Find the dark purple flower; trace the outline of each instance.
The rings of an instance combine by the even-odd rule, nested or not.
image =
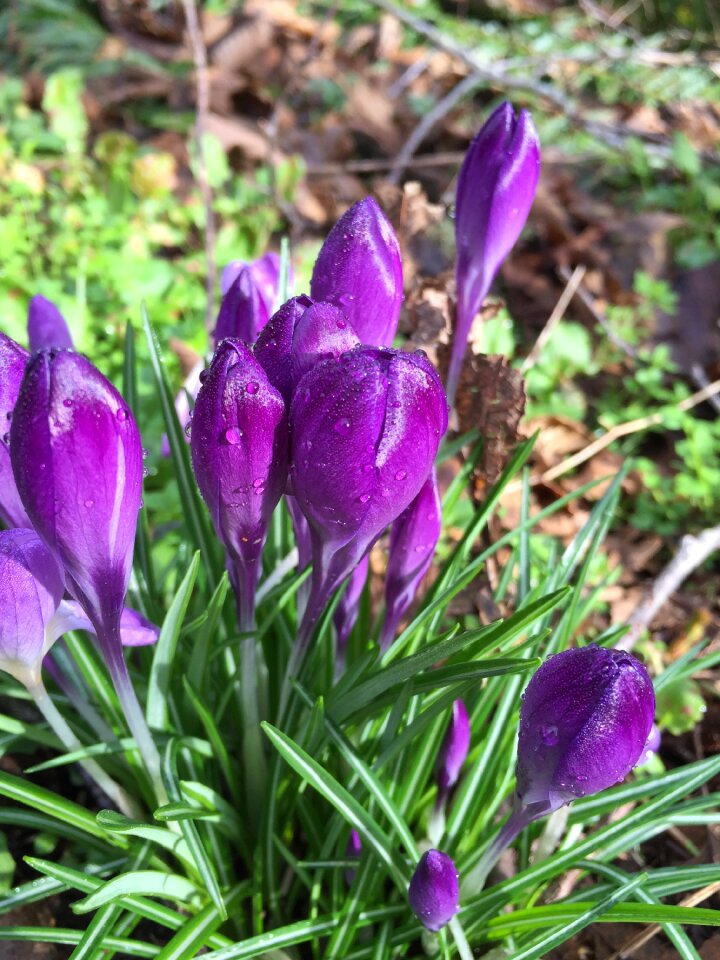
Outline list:
[[[442,523],[441,506],[436,474],[434,468],[417,496],[392,525],[385,585],[386,610],[380,637],[380,647],[384,650],[392,643],[400,622],[412,604],[419,585],[430,566],[439,537]]]
[[[130,409],[115,388],[86,358],[70,350],[42,350],[29,359],[12,420],[10,448],[14,476],[20,496],[35,529],[63,563],[67,588],[82,605],[103,644],[106,656],[120,655],[120,621],[131,570],[136,524],[141,501],[143,462],[140,434]]]
[[[437,932],[455,916],[459,909],[459,895],[458,874],[453,860],[446,854],[440,851],[432,849],[422,855],[409,885],[408,896],[411,908],[418,919],[429,931]]]
[[[354,625],[358,616],[360,604],[367,580],[369,565],[369,555],[366,554],[352,572],[335,611],[334,620],[337,636],[338,661],[344,662],[348,641]]]
[[[301,630],[302,644],[309,638],[309,632],[333,591],[353,570],[384,530],[416,497],[430,473],[441,438],[447,426],[447,405],[439,378],[425,356],[383,348],[359,347],[335,359],[323,361],[303,377],[297,388],[291,407],[291,482],[294,495],[310,525],[313,550],[313,569],[311,595]]]
[[[326,239],[316,260],[311,281],[311,295],[314,300],[331,302],[342,308],[362,343],[372,345],[391,345],[396,332],[403,295],[403,277],[399,245],[391,224],[374,199],[367,197],[350,208],[335,225]]]
[[[31,688],[38,686],[43,658],[56,638],[49,628],[62,597],[64,588],[62,570],[53,554],[34,531],[27,529],[0,530],[0,668]]]
[[[45,348],[73,349],[73,342],[66,321],[58,308],[53,302],[40,295],[36,295],[30,301],[28,312],[28,335],[30,348],[33,352]]]
[[[258,259],[249,263],[239,260],[232,261],[224,268],[221,278],[221,293],[223,298],[235,281],[241,270],[245,267],[249,268],[256,286],[259,290],[264,302],[268,316],[274,312],[278,298],[280,275],[280,256],[274,252],[269,252]],[[292,287],[293,277],[292,266],[288,266],[288,282]]]
[[[268,309],[249,267],[243,267],[222,300],[216,326],[213,335],[213,343],[217,347],[224,338],[235,338],[250,344],[255,342],[259,333],[270,319]]]
[[[284,401],[247,345],[238,340],[226,339],[218,347],[198,395],[194,411],[191,441],[193,468],[202,495],[208,505],[215,529],[227,552],[231,577],[238,601],[241,630],[252,629],[255,586],[261,570],[260,559],[270,517],[286,487],[288,450],[287,417]]]
[[[626,652],[590,645],[583,648],[570,649],[550,657],[536,672],[528,685],[521,708],[517,771],[517,807],[531,812],[533,818],[554,810],[578,797],[595,793],[621,781],[640,759],[652,727],[655,705],[653,685],[643,664]]]
[[[13,340],[0,331],[0,520],[11,528],[30,527],[31,524],[23,506],[13,477],[9,446],[11,422],[29,353]]]
[[[501,264],[515,243],[527,219],[537,186],[540,167],[540,150],[538,137],[529,113],[523,110],[516,116],[510,103],[503,103],[491,116],[473,140],[463,162],[457,183],[455,232],[456,238],[457,317],[447,387],[449,400],[453,402],[471,326]]]
[[[441,794],[446,795],[450,789],[457,781],[470,747],[470,741],[471,731],[466,707],[461,699],[456,699],[453,704],[451,720],[441,746],[437,772],[439,789]]]

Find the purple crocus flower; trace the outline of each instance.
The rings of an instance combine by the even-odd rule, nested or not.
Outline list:
[[[278,390],[289,406],[292,395],[293,380],[292,373],[292,344],[296,325],[304,313],[312,304],[312,300],[304,294],[286,301],[272,317],[259,336],[254,349],[255,357],[263,367],[271,384]]]
[[[446,854],[440,851],[432,849],[422,855],[411,880],[408,891],[408,897],[411,908],[420,922],[430,931],[437,932],[451,920],[459,910],[459,895],[458,874],[453,860]]]
[[[368,197],[354,205],[339,219],[326,239],[316,260],[311,281],[311,295],[314,300],[331,302],[342,308],[362,343],[372,345],[391,345],[396,332],[403,296],[403,281],[401,255],[397,238],[390,223],[374,199]]]
[[[291,482],[294,495],[310,525],[313,554],[312,588],[295,651],[302,650],[331,594],[353,570],[387,526],[413,501],[426,481],[447,425],[447,404],[437,373],[424,355],[374,347],[361,347],[320,363],[300,380],[291,406]]]
[[[358,616],[360,604],[367,580],[369,565],[369,555],[366,554],[352,572],[335,611],[334,620],[337,636],[337,654],[339,665],[344,663],[349,638]]]
[[[4,333],[0,332],[0,520],[11,528],[30,527],[31,523],[22,504],[13,476],[9,450],[10,428],[14,410],[28,357],[28,352]]]
[[[247,345],[238,340],[226,339],[218,347],[198,395],[194,411],[191,444],[193,467],[201,493],[207,504],[217,533],[227,550],[229,570],[238,602],[239,619],[242,630],[251,630],[254,625],[254,603],[255,587],[261,570],[260,559],[270,517],[286,487],[288,450],[287,417],[284,401]]]
[[[456,240],[457,315],[447,385],[448,398],[453,404],[471,326],[501,264],[515,243],[527,219],[537,186],[540,166],[540,150],[538,137],[529,113],[523,110],[516,116],[510,103],[503,103],[491,116],[473,140],[463,162],[457,183],[455,232]]]
[[[385,585],[386,611],[380,637],[380,646],[383,651],[390,646],[402,619],[412,604],[419,585],[430,566],[440,534],[442,522],[440,498],[436,473],[434,469],[413,501],[392,525]]]
[[[468,715],[464,702],[460,699],[456,699],[453,704],[451,720],[441,746],[438,762],[437,775],[440,796],[446,797],[449,791],[456,783],[470,747],[470,739],[471,733]]]
[[[213,337],[215,348],[225,338],[235,338],[250,344],[255,342],[259,333],[267,323],[270,315],[264,299],[249,267],[243,267],[230,287],[223,297]]]
[[[30,301],[28,311],[28,335],[30,348],[33,352],[44,348],[73,349],[73,342],[66,321],[57,306],[50,300],[40,295],[36,295]]]
[[[263,299],[268,317],[275,311],[278,297],[280,276],[280,256],[274,252],[268,252],[258,259],[249,263],[239,260],[230,261],[224,269],[221,276],[221,293],[223,298],[232,286],[242,269],[248,267],[252,275],[253,280]],[[293,277],[292,266],[288,267],[288,282],[292,287]]]
[[[527,687],[521,709],[517,772],[517,808],[531,812],[533,818],[550,812],[578,797],[595,793],[621,781],[641,758],[653,724],[655,697],[652,682],[643,664],[626,652],[590,645],[583,648],[570,649],[550,657],[536,672]]]

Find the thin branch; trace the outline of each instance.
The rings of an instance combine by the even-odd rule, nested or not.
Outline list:
[[[536,362],[552,333],[562,319],[570,303],[578,289],[586,272],[586,267],[579,264],[567,279],[566,286],[556,304],[545,325],[532,348],[521,365],[520,370],[523,374]]]
[[[580,284],[576,291],[577,296],[592,315],[594,319],[603,330],[610,341],[627,355],[635,361],[639,358],[638,351],[627,341],[616,333],[605,316],[597,307],[594,299]],[[571,278],[571,273],[566,267],[560,267],[559,272],[560,276],[567,282]]]
[[[208,174],[204,137],[207,125],[210,103],[210,91],[207,54],[201,31],[194,0],[183,0],[186,23],[195,68],[196,88],[196,116],[195,131],[196,135],[197,179],[204,205],[206,272],[206,327],[209,331],[215,323],[215,293],[217,270],[215,255],[216,234],[213,210],[213,194]]]

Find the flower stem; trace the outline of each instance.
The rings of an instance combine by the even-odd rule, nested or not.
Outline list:
[[[468,895],[475,895],[481,891],[489,873],[503,851],[534,818],[525,808],[514,810],[471,872],[464,877],[462,883],[463,892]]]
[[[26,683],[27,690],[50,727],[68,752],[82,751],[84,747],[50,698],[42,681],[39,677],[35,681]],[[79,761],[81,766],[125,816],[138,817],[139,811],[129,795],[109,776],[95,760],[89,758]]]
[[[461,923],[455,915],[449,922],[448,927],[454,939],[461,960],[474,960],[474,956],[463,930]]]
[[[256,578],[254,569],[239,564],[234,568],[233,579],[236,591],[238,623],[241,633],[250,634],[242,639],[240,652],[241,662],[241,705],[243,724],[243,752],[245,771],[245,785],[247,801],[247,813],[256,828],[258,824],[267,780],[267,763],[263,748],[258,699],[258,663],[255,613],[255,590]]]

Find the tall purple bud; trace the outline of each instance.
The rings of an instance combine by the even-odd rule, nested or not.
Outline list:
[[[471,734],[469,720],[465,704],[461,699],[456,699],[453,704],[451,720],[441,746],[438,762],[437,774],[439,791],[445,797],[457,781],[470,748],[470,738]]]
[[[456,241],[457,315],[447,385],[448,398],[453,404],[472,322],[479,311],[501,264],[517,240],[528,216],[536,190],[540,167],[540,148],[537,133],[529,113],[523,110],[516,116],[510,103],[503,103],[491,116],[471,143],[461,168],[457,184],[455,233]]]
[[[385,585],[386,611],[380,637],[381,650],[387,649],[394,639],[398,626],[413,602],[419,585],[430,566],[440,534],[442,522],[441,505],[436,473],[434,468],[414,500],[393,523],[391,534]]]
[[[344,664],[348,641],[358,616],[360,604],[367,580],[369,567],[369,555],[366,554],[351,573],[335,612],[334,621],[337,637],[337,655],[339,667]]]
[[[51,301],[40,295],[36,295],[30,301],[28,311],[28,335],[30,348],[33,352],[44,348],[73,349],[73,342],[66,321],[57,306]]]
[[[4,333],[0,332],[0,520],[11,528],[30,527],[31,523],[23,506],[13,476],[9,447],[11,422],[29,353]]]
[[[232,261],[224,268],[221,278],[221,295],[225,296],[243,268],[248,267],[255,283],[263,299],[268,316],[272,315],[277,305],[280,277],[280,256],[274,252],[268,252],[258,259],[249,263],[238,260]],[[293,267],[289,266],[288,280],[291,287],[293,279]]]
[[[24,506],[36,531],[63,564],[66,587],[80,604],[93,625],[132,731],[145,760],[159,799],[166,796],[160,777],[159,758],[133,689],[122,652],[121,618],[131,570],[135,533],[141,503],[143,463],[141,439],[134,417],[118,391],[85,357],[70,350],[49,350],[38,351],[28,362],[12,420],[10,451],[15,480]]]
[[[291,406],[291,481],[295,497],[310,525],[313,553],[313,568],[311,592],[294,653],[298,658],[331,594],[353,570],[384,530],[416,497],[430,473],[441,438],[447,427],[447,407],[440,379],[425,356],[383,348],[359,347],[338,358],[321,362],[300,381]]]
[[[549,658],[535,673],[527,688],[521,709],[517,772],[517,806],[539,816],[554,810],[578,797],[595,793],[622,781],[641,758],[653,724],[655,697],[652,683],[643,663],[625,652],[590,645],[584,648],[570,649]]]
[[[254,343],[258,335],[269,319],[269,313],[264,299],[249,267],[243,267],[222,300],[215,329],[213,333],[213,341],[216,348],[224,338],[235,338],[249,344]]]
[[[362,343],[372,345],[391,345],[396,332],[403,296],[403,281],[401,257],[398,241],[390,222],[372,197],[368,197],[354,205],[340,218],[327,237],[316,260],[311,281],[311,296],[318,301],[329,301],[342,308]]]
[[[430,931],[437,932],[451,920],[459,910],[459,895],[458,874],[453,860],[445,853],[432,849],[423,854],[415,870],[408,889],[408,898],[412,909],[418,920]]]
[[[197,398],[192,422],[191,445],[193,467],[201,493],[207,504],[217,533],[227,552],[229,570],[238,602],[239,621],[242,630],[253,630],[255,589],[261,569],[261,555],[271,515],[286,486],[288,463],[287,415],[283,398],[270,382],[264,370],[247,345],[238,340],[226,339],[218,346]]]

